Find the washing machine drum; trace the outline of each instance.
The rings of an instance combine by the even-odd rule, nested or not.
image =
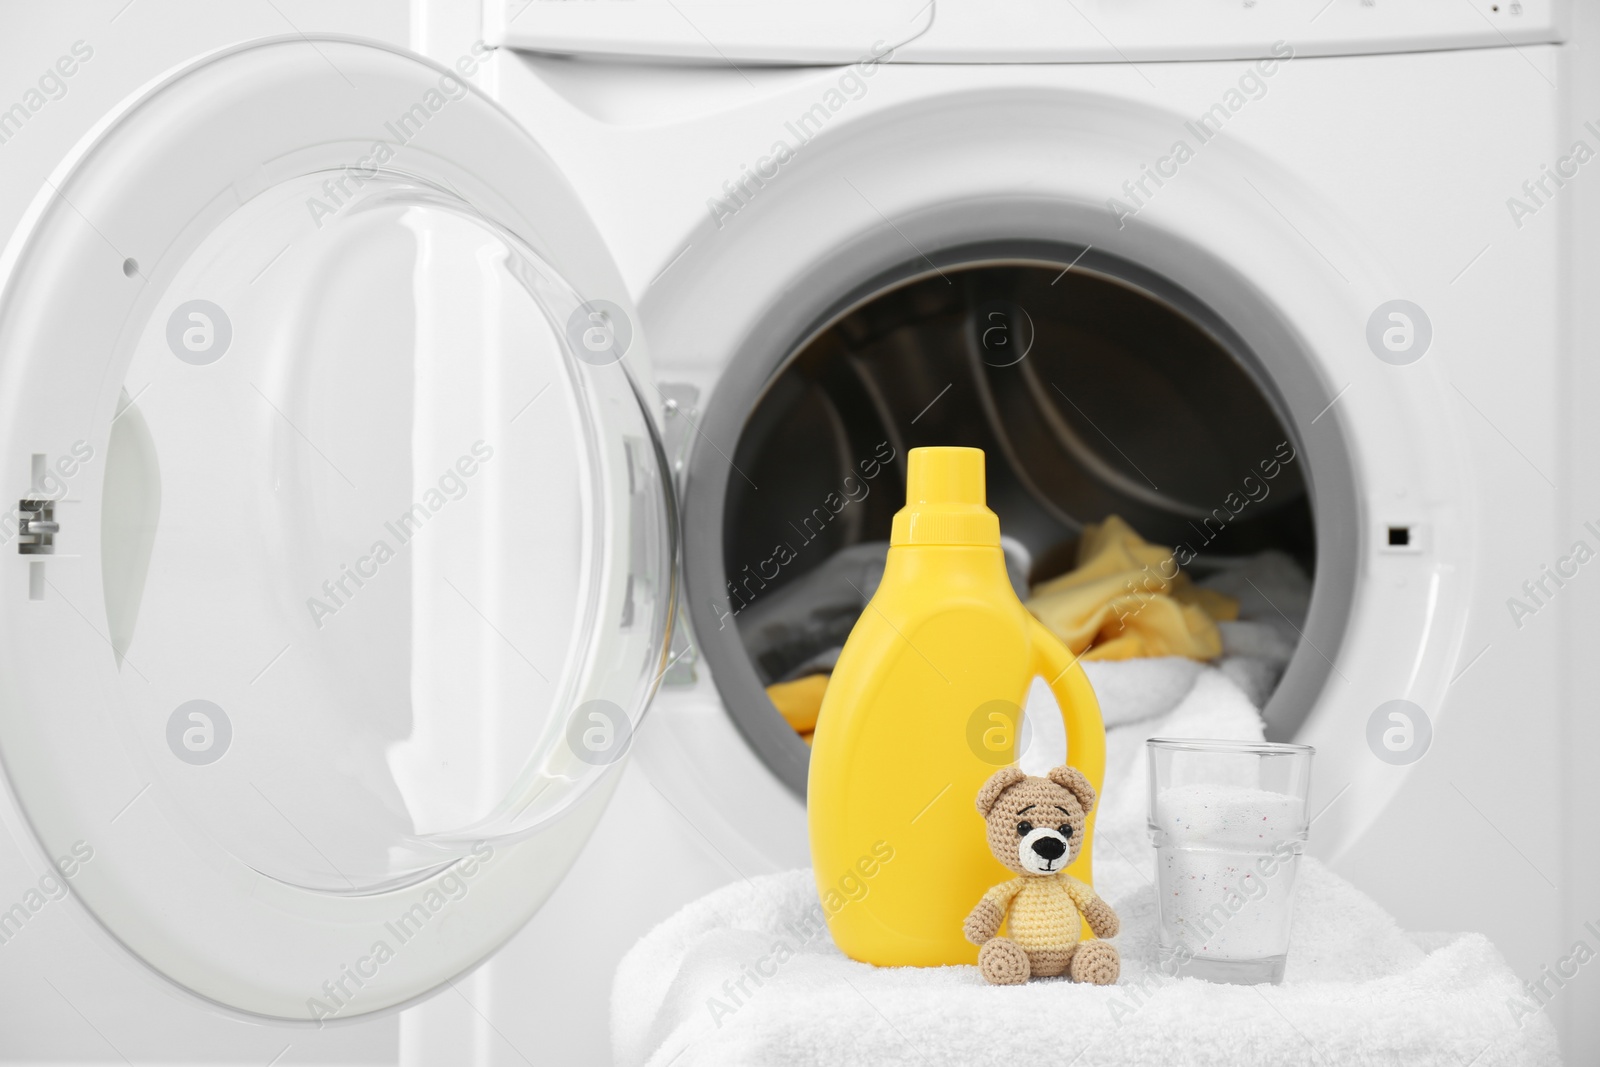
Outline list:
[[[676,554],[669,487],[652,423],[627,369],[644,356],[614,267],[574,193],[526,133],[467,85],[464,69],[449,72],[374,45],[297,39],[240,48],[199,61],[125,105],[60,170],[7,250],[0,308],[0,437],[11,516],[1,621],[9,665],[0,689],[0,758],[41,854],[108,933],[157,972],[215,1002],[254,1014],[300,1019],[345,1017],[404,1003],[472,966],[527,919],[577,854],[663,666]]]
[[[1103,256],[1068,271],[1053,263],[979,259],[889,287],[863,299],[804,343],[766,390],[745,425],[734,461],[752,481],[730,480],[724,555],[731,575],[768,545],[792,537],[792,519],[858,471],[860,457],[892,457],[887,485],[816,535],[821,547],[777,582],[797,580],[819,558],[860,542],[886,540],[893,512],[903,499],[903,454],[916,445],[961,444],[985,449],[990,500],[1008,534],[1027,548],[1036,582],[1071,567],[1073,542],[1084,525],[1118,514],[1151,540],[1215,558],[1280,548],[1310,568],[1314,547],[1310,510],[1291,431],[1281,402],[1226,326],[1153,290],[1112,273],[1117,264]]]

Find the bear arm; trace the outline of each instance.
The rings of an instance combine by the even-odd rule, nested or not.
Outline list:
[[[1120,922],[1114,910],[1102,899],[1096,896],[1081,908],[1085,918],[1096,937],[1107,938],[1116,936],[1120,928]]]
[[[1120,922],[1114,910],[1088,886],[1080,882],[1074,880],[1068,883],[1068,892],[1087,922],[1096,937],[1107,938],[1116,936],[1120,928]]]
[[[1004,910],[986,895],[978,903],[965,920],[963,929],[964,935],[968,941],[981,947],[995,937],[1004,918]]]
[[[980,946],[996,936],[1012,901],[1022,888],[1023,880],[1018,878],[993,887],[985,893],[969,915],[964,925],[964,933],[968,940]]]

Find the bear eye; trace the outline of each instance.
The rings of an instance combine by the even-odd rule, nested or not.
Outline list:
[[[1070,838],[1073,832],[1073,828],[1071,824],[1065,823],[1058,828],[1060,833],[1064,836]]]
[[[1020,821],[1017,826],[1017,831],[1020,836],[1026,836],[1033,831],[1034,827],[1029,821]]]

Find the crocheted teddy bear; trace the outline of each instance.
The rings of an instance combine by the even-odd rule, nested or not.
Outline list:
[[[1096,794],[1084,774],[1064,764],[1049,771],[1047,777],[1028,776],[1015,767],[1001,768],[984,785],[976,798],[977,811],[986,818],[988,842],[993,856],[1020,876],[987,891],[963,924],[966,938],[980,947],[979,970],[991,984],[1019,984],[1031,978],[1067,974],[1072,980],[1104,985],[1115,983],[1121,970],[1118,949],[1103,939],[1117,935],[1120,923],[1114,911],[1089,886],[1064,872],[1081,849],[1087,815],[1095,807]],[[1086,920],[1095,938],[1080,941],[1080,917]],[[1008,920],[1008,937],[997,936],[1002,923]]]

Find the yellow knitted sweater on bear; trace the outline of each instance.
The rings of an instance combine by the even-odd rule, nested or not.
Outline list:
[[[998,906],[1006,918],[1008,937],[1026,951],[1066,948],[1077,943],[1082,933],[1080,910],[1096,897],[1092,888],[1062,871],[1051,875],[1022,876],[991,888],[983,897]]]

